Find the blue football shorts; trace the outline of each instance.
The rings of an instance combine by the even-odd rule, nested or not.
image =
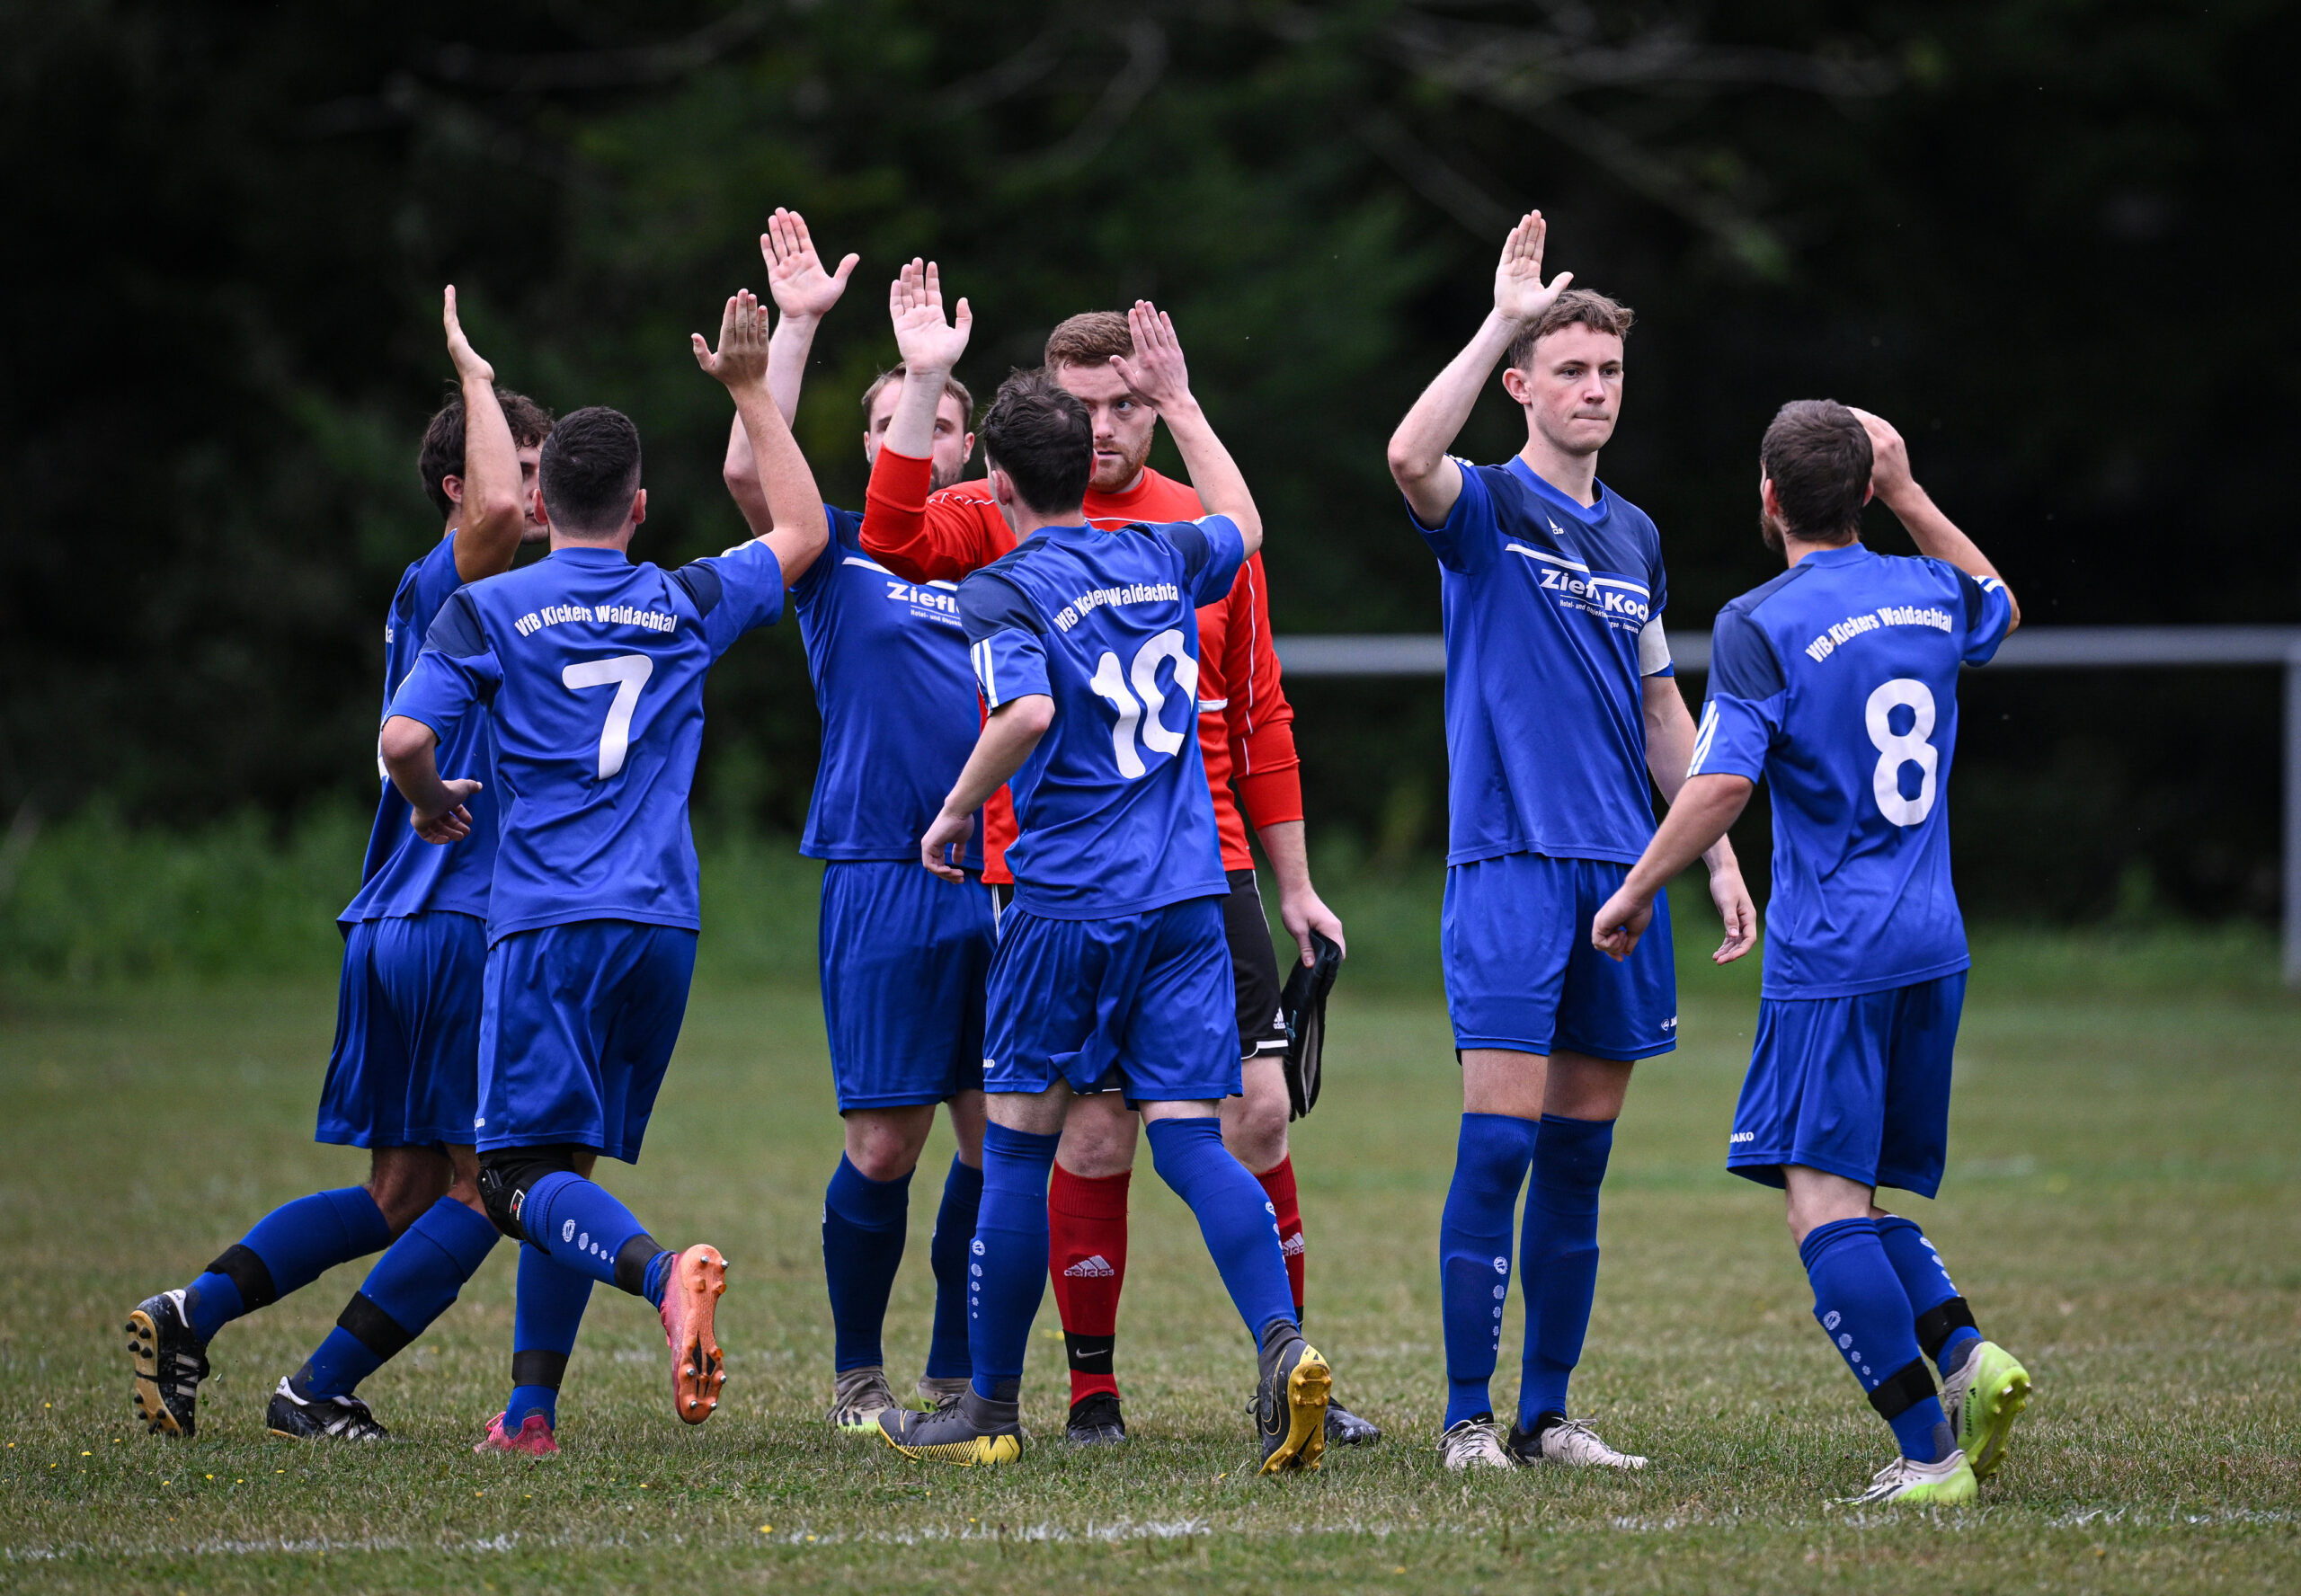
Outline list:
[[[635,1163],[650,1115],[681,1026],[694,964],[697,934],[690,930],[619,920],[591,920],[535,928],[505,935],[488,952],[480,1036],[479,1098],[475,1145],[483,1151],[509,1147],[568,1144],[592,1148],[613,1158]]]
[[[1630,866],[1612,862],[1517,853],[1448,867],[1440,935],[1447,999],[1457,1049],[1506,1049],[1546,1056],[1559,1050],[1608,1060],[1630,1061],[1674,1050],[1677,1020],[1674,960],[1666,894],[1656,897],[1654,918],[1630,957],[1618,963],[1591,946],[1590,933],[1597,911],[1625,880]]]
[[[358,1147],[472,1145],[476,1099],[483,976],[486,955],[484,921],[475,916],[446,910],[352,923],[346,927],[336,1030],[318,1110],[315,1140]]]
[[[1933,1198],[1944,1168],[1953,1053],[1968,975],[1963,971],[1918,983],[1847,998],[1762,1000],[1753,1056],[1729,1135],[1728,1168],[1760,1184],[1781,1187],[1783,1165],[1808,1166],[1874,1186],[1890,1186]]]
[[[938,879],[913,860],[827,863],[822,878],[819,935],[820,986],[840,1111],[932,1104],[982,1086],[985,984],[996,939],[991,896],[973,880],[958,884]]]
[[[1011,904],[1004,911],[989,980],[983,1086],[991,1093],[1037,1094],[1062,1077],[1077,1092],[1122,1091],[1129,1104],[1211,1101],[1242,1090],[1235,990],[1222,898],[1207,896],[1136,914],[1088,920],[1046,918]]]

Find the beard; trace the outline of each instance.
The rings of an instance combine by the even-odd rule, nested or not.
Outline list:
[[[1115,470],[1108,470],[1100,457],[1097,458],[1089,486],[1092,491],[1107,493],[1115,492],[1124,489],[1139,476],[1144,468],[1150,452],[1153,436],[1146,434],[1138,453],[1128,454],[1122,446],[1116,452],[1121,463]]]
[[[946,470],[938,460],[930,466],[930,492],[939,492],[953,485],[961,480],[967,462],[964,458]]]
[[[1776,554],[1783,553],[1785,549],[1784,534],[1781,524],[1778,519],[1762,509],[1759,519],[1761,536],[1766,547]]]

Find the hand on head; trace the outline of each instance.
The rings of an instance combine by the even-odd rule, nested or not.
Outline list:
[[[718,350],[713,351],[700,333],[691,334],[691,342],[699,368],[732,389],[765,383],[768,359],[768,312],[747,288],[730,297],[724,308]]]
[[[1905,439],[1894,427],[1879,416],[1859,408],[1848,406],[1870,437],[1873,453],[1871,488],[1878,498],[1890,504],[1914,480]]]
[[[1190,394],[1186,364],[1170,317],[1147,300],[1138,300],[1127,315],[1135,353],[1133,357],[1110,356],[1111,366],[1136,396],[1155,410],[1164,410],[1189,401]]]
[[[1541,277],[1547,224],[1540,211],[1528,212],[1506,238],[1495,275],[1494,297],[1497,312],[1520,324],[1536,320],[1572,282],[1572,272],[1562,272],[1546,285]]]
[[[964,353],[971,333],[972,314],[968,300],[963,297],[956,301],[954,317],[946,318],[937,263],[915,258],[903,266],[890,288],[889,309],[899,353],[909,372],[950,372]]]
[[[769,220],[768,230],[760,236],[761,253],[768,269],[769,295],[783,316],[813,320],[828,313],[841,297],[860,256],[848,253],[835,271],[826,272],[801,214],[778,207]]]
[[[449,352],[459,379],[493,383],[494,377],[492,366],[475,351],[460,324],[456,288],[449,284],[444,290],[443,322]]]

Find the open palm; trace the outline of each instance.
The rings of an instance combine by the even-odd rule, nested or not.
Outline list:
[[[825,271],[802,215],[778,207],[769,220],[768,231],[761,235],[760,245],[768,268],[771,298],[783,315],[818,320],[837,304],[860,256],[851,253],[845,256],[835,272]]]
[[[890,315],[899,352],[907,369],[949,372],[964,354],[971,333],[972,310],[964,296],[956,301],[955,316],[946,319],[937,263],[916,259],[903,266],[890,289]]]
[[[1529,212],[1513,230],[1506,240],[1495,275],[1494,297],[1496,311],[1506,318],[1523,324],[1538,318],[1570,284],[1573,273],[1563,272],[1546,285],[1541,279],[1543,250],[1546,240],[1546,222],[1539,211]]]

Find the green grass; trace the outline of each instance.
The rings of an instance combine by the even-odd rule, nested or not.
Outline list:
[[[1888,1438],[1818,1336],[1774,1197],[1722,1174],[1719,1157],[1750,1025],[1749,975],[1688,969],[1681,1051],[1639,1071],[1607,1189],[1601,1290],[1577,1396],[1613,1441],[1657,1458],[1639,1477],[1444,1476],[1430,1453],[1443,1392],[1433,1247],[1459,1103],[1442,1010],[1426,998],[1348,996],[1337,1013],[1326,1103],[1296,1133],[1312,1264],[1312,1330],[1337,1363],[1340,1392],[1390,1435],[1309,1479],[1256,1479],[1243,1412],[1252,1357],[1182,1208],[1143,1167],[1120,1353],[1135,1441],[1122,1453],[1073,1456],[1048,1444],[997,1475],[926,1467],[823,1431],[831,1341],[815,1237],[821,1184],[838,1145],[812,991],[716,981],[699,989],[644,1164],[609,1178],[666,1240],[715,1239],[735,1263],[721,1326],[733,1370],[719,1416],[689,1432],[668,1414],[661,1335],[643,1307],[601,1291],[569,1376],[559,1459],[538,1466],[473,1457],[467,1447],[505,1392],[513,1269],[502,1248],[442,1323],[367,1388],[400,1441],[375,1450],[290,1445],[262,1432],[264,1395],[319,1339],[360,1277],[353,1265],[219,1335],[197,1443],[164,1443],[131,1424],[119,1322],[140,1296],[186,1279],[271,1203],[363,1173],[359,1156],[307,1139],[333,997],[327,980],[7,989],[0,1015],[0,1589],[194,1591],[275,1589],[1229,1589],[1673,1591],[2291,1590],[2301,1579],[2301,1014],[2264,976],[2261,947],[2006,939],[1977,979],[1966,1027],[1946,1199],[1914,1203],[1991,1333],[2023,1355],[2040,1387],[2009,1465],[1976,1512],[1901,1515],[1826,1509],[1887,1457]],[[929,1290],[923,1243],[937,1180],[921,1178],[889,1348],[899,1378],[921,1361]],[[1034,1338],[1026,1421],[1041,1437],[1061,1432],[1062,1357],[1050,1306]]]

